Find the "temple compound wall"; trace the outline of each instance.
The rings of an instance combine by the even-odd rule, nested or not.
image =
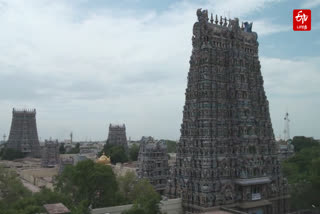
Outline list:
[[[32,157],[40,157],[40,147],[37,130],[36,119],[36,109],[30,110],[25,109],[21,110],[17,110],[13,109],[12,114],[12,120],[10,132],[7,147],[22,152],[24,155]]]
[[[149,180],[149,181],[160,194],[163,194],[166,188],[168,178],[169,174],[169,169],[168,160],[167,147],[164,141],[156,141],[151,137],[142,137],[140,144],[140,148],[138,158],[138,168],[137,173],[139,178],[145,178]]]
[[[128,151],[128,147],[126,133],[126,129],[125,124],[121,125],[117,125],[111,124],[109,126],[109,130],[107,144],[112,145],[116,145],[123,146],[126,151],[127,153]]]
[[[164,200],[160,202],[160,206],[161,212],[168,214],[181,214],[183,213],[182,208],[181,198],[176,198],[178,199],[174,199]],[[121,214],[125,211],[130,209],[133,205],[131,204],[127,205],[117,206],[110,207],[100,208],[93,209],[91,212],[93,214],[107,214],[105,213],[112,214]]]
[[[208,11],[199,9],[197,12],[198,20],[193,27],[192,44],[193,48],[190,63],[181,130],[181,136],[177,148],[176,164],[169,185],[169,195],[182,197],[184,209],[189,213],[197,213],[216,206],[224,206],[250,213],[279,214],[285,213],[288,208],[287,197],[287,181],[282,176],[280,170],[280,164],[269,111],[269,104],[264,89],[258,52],[257,33],[252,32],[252,23],[244,22],[241,27],[237,18],[228,20],[217,16],[209,20]]]

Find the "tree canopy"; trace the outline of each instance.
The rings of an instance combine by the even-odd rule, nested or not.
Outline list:
[[[100,155],[104,152],[105,154],[111,158],[111,160],[112,164],[121,163],[127,162],[128,160],[128,156],[123,146],[115,145],[113,145],[106,143],[103,149],[99,154]]]
[[[20,151],[10,148],[4,148],[1,153],[2,153],[1,155],[3,160],[12,160],[22,158],[24,157],[24,154]]]
[[[283,170],[284,174],[287,178],[290,186],[291,196],[290,200],[291,202],[291,207],[294,209],[314,209],[311,207],[315,207],[320,210],[320,203],[319,199],[320,193],[320,147],[318,143],[312,142],[315,140],[310,141],[310,138],[301,138],[299,137],[299,141],[296,140],[298,146],[298,150],[294,156],[283,162]],[[306,140],[305,144],[301,140],[302,139]]]
[[[84,160],[86,161],[81,161],[75,166],[67,166],[62,173],[57,179],[56,188],[57,191],[72,197],[75,203],[79,203],[86,200],[91,204],[93,208],[99,207],[103,207],[112,206],[116,204],[116,198],[115,198],[117,190],[118,189],[115,175],[112,170],[110,166],[106,166],[101,164],[95,163],[91,160]]]
[[[59,153],[61,154],[65,154],[66,150],[64,146],[64,143],[61,143],[59,147]]]
[[[176,153],[176,141],[169,140],[165,140],[167,147],[167,152],[170,153]]]
[[[137,161],[139,152],[139,146],[135,144],[133,144],[129,150],[129,157],[131,161]]]
[[[124,212],[124,214],[133,214],[137,213],[156,214],[160,213],[160,209],[159,204],[161,197],[154,189],[152,185],[145,179],[137,179],[133,172],[128,172],[123,176],[118,178],[119,192],[127,203],[133,203],[133,207],[129,210]]]
[[[43,189],[38,193],[33,194],[23,186],[23,185],[15,172],[0,166],[0,214],[27,214],[42,213],[45,211],[43,205],[53,203],[62,203],[68,207],[72,212],[72,214],[88,214],[88,205],[81,203],[77,204],[73,204],[71,198],[63,194],[56,192],[54,192],[48,189]]]
[[[69,154],[76,154],[80,153],[80,143],[76,143],[76,146],[70,149],[71,150],[65,153]]]
[[[21,182],[18,177],[16,172],[6,168],[3,167],[5,166],[0,165],[0,194],[1,198],[0,203],[0,210],[2,210],[6,208],[11,204],[25,197],[31,196],[31,192],[26,189]]]
[[[298,152],[305,148],[309,148],[314,146],[318,146],[320,145],[318,141],[315,140],[311,137],[299,136],[295,136],[292,140],[292,145],[294,146],[295,152]]]
[[[144,214],[159,214],[159,209],[160,195],[156,192],[151,184],[146,180],[137,179],[134,173],[130,172],[123,176],[116,177],[110,166],[99,164],[89,160],[79,161],[76,166],[66,166],[61,175],[57,176],[54,191],[47,189],[43,189],[38,193],[33,194],[24,187],[16,173],[13,171],[0,166],[0,214],[31,214],[44,212],[43,204],[62,203],[71,210],[71,214],[89,214],[89,206],[96,208],[121,205],[126,204],[134,204],[132,209],[127,212],[131,214],[135,213]]]

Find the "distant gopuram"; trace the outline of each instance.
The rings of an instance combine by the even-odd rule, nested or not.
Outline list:
[[[126,135],[126,128],[124,124],[122,125],[118,125],[110,124],[109,126],[109,130],[107,144],[112,145],[116,145],[123,146],[126,152],[127,150],[128,152],[128,147]]]
[[[44,148],[42,150],[42,167],[54,167],[59,164],[60,159],[59,156],[59,144],[57,140],[55,141],[49,140],[48,142],[46,139]]]
[[[198,21],[193,26],[192,44],[193,48],[190,63],[181,130],[181,137],[177,147],[176,166],[169,187],[169,195],[182,196],[184,209],[188,213],[195,213],[219,207],[226,207],[249,213],[280,214],[287,212],[287,182],[281,175],[275,140],[269,112],[269,104],[264,89],[258,54],[258,48],[257,33],[252,32],[252,24],[245,23],[239,26],[239,19],[213,18],[209,20],[207,10],[197,10]]]
[[[163,194],[166,189],[169,172],[168,158],[167,149],[165,142],[160,141],[156,141],[151,137],[142,137],[140,144],[140,148],[138,158],[138,168],[137,173],[139,178],[144,178],[149,180],[149,181],[160,194]]]
[[[38,137],[36,121],[36,109],[30,110],[17,110],[13,109],[13,114],[10,132],[8,142],[8,148],[14,149],[23,153],[27,156],[34,157],[40,157],[40,147]]]

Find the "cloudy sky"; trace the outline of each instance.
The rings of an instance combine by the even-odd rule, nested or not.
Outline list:
[[[259,34],[259,51],[266,92],[269,100],[274,132],[277,137],[281,134],[284,126],[283,117],[287,108],[291,118],[291,136],[302,135],[320,138],[320,17],[320,0],[299,1],[295,0],[201,0],[194,1],[160,0],[127,0],[121,1],[105,0],[0,0],[0,135],[9,134],[12,114],[12,108],[36,108],[39,137],[43,140],[50,137],[62,140],[67,138],[72,130],[75,140],[103,140],[107,138],[108,123],[125,123],[127,128],[127,136],[137,140],[144,135],[150,135],[158,138],[179,139],[182,119],[182,111],[185,99],[184,94],[187,83],[188,63],[191,51],[192,24],[197,20],[196,9],[204,8],[215,14],[232,17],[239,17],[240,21],[253,21],[253,30]],[[293,32],[292,27],[292,10],[302,8],[312,9],[312,30],[308,32]]]

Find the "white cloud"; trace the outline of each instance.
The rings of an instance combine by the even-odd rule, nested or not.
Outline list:
[[[306,0],[302,3],[301,7],[302,9],[306,9],[315,8],[319,6],[320,4],[320,0]]]
[[[313,97],[316,95],[320,96],[319,91],[320,69],[319,71],[320,63],[320,57],[307,58],[297,59],[290,59],[268,58],[262,57],[261,62],[262,70],[266,84],[266,90],[271,94],[275,96],[279,96],[290,97],[294,96]]]
[[[253,23],[253,31],[258,32],[258,35],[261,36],[265,36],[271,34],[282,32],[286,32],[292,29],[292,26],[287,26],[283,25],[275,24],[275,22],[269,19],[262,19],[258,20],[255,20]]]
[[[270,107],[270,112],[272,119],[275,136],[283,135],[284,122],[283,119],[285,113],[288,109],[291,119],[291,137],[299,135],[320,137],[318,131],[320,128],[320,124],[317,122],[320,117],[320,112],[318,107],[320,104],[319,80],[320,82],[320,57],[296,59],[288,59],[268,58],[262,57],[261,60],[262,72],[265,84],[265,90],[268,96]]]
[[[136,139],[143,135],[153,135],[158,138],[163,137],[177,139],[179,135],[188,68],[188,62],[191,52],[191,37],[193,24],[196,20],[196,9],[200,7],[205,8],[214,8],[213,13],[220,11],[230,12],[231,16],[245,17],[249,14],[277,1],[265,0],[229,1],[214,1],[202,5],[185,1],[175,4],[164,12],[150,11],[137,11],[126,9],[116,11],[111,8],[102,8],[85,13],[74,5],[78,1],[48,1],[32,0],[28,1],[12,0],[0,0],[0,25],[2,29],[0,36],[0,116],[4,118],[0,122],[0,132],[9,133],[11,107],[35,107],[38,111],[37,115],[39,134],[44,138],[52,137],[63,139],[73,129],[76,140],[87,138],[103,139],[107,137],[107,122],[126,122],[128,135]],[[261,36],[283,31],[283,26],[274,26],[267,28],[270,21],[262,18],[254,22],[254,30]],[[269,66],[268,70],[272,71],[273,66]],[[266,59],[271,60],[273,64],[276,59]]]

